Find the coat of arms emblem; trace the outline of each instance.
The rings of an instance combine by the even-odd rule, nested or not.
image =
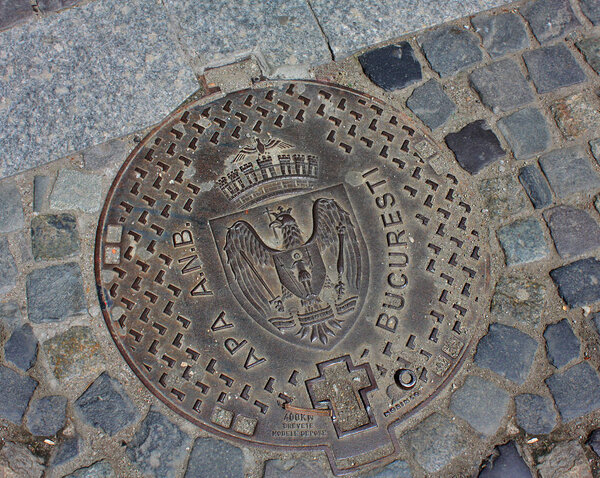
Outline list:
[[[333,347],[351,327],[362,306],[361,291],[366,291],[368,279],[368,260],[361,232],[343,185],[339,185],[318,191],[298,195],[210,221],[225,272],[235,296],[246,311],[263,327],[291,342],[326,349]]]

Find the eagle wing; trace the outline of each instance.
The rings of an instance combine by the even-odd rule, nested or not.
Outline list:
[[[320,198],[313,203],[313,232],[311,237],[307,243],[316,240],[322,250],[326,250],[332,247],[338,247],[339,241],[339,231],[342,226],[344,230],[343,251],[338,251],[338,255],[343,254],[346,276],[348,283],[358,289],[361,275],[361,262],[359,244],[357,234],[357,230],[351,219],[350,214],[341,207],[334,199],[324,198]]]
[[[270,308],[269,301],[273,295],[260,272],[270,267],[275,267],[271,256],[278,251],[267,246],[261,239],[253,227],[245,221],[237,221],[228,229],[224,248],[227,255],[227,261],[244,296],[257,311],[267,315]]]

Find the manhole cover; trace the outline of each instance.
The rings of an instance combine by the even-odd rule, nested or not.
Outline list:
[[[123,356],[145,385],[168,406],[193,422],[217,434],[246,442],[274,447],[324,448],[337,474],[368,463],[390,460],[398,447],[394,426],[423,406],[454,375],[469,344],[479,305],[484,302],[487,254],[475,194],[453,174],[437,175],[427,163],[439,154],[437,147],[400,112],[371,98],[340,87],[310,82],[274,83],[191,104],[171,116],[136,148],[120,171],[110,191],[99,224],[96,248],[96,276],[106,322]]]

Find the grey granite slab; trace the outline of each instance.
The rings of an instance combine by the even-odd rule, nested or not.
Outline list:
[[[226,64],[252,53],[260,52],[270,67],[292,66],[325,63],[332,59],[326,41],[308,4],[303,0],[291,0],[284,2],[273,0],[266,0],[262,2],[218,0],[207,2],[192,0],[166,0],[165,4],[172,21],[181,32],[180,37],[185,47],[194,58],[198,67],[221,65]]]
[[[454,0],[441,1],[431,0],[348,0],[341,2],[334,0],[311,0],[311,4],[337,59],[347,56],[360,49],[379,42],[413,32],[505,4],[511,2],[504,0],[470,0],[466,1]]]
[[[199,87],[194,75],[182,58],[170,33],[164,9],[157,0],[143,1],[98,0],[88,4],[15,27],[0,34],[0,119],[0,177],[10,175],[64,156],[69,152],[81,150],[112,138],[136,131],[159,121]]]

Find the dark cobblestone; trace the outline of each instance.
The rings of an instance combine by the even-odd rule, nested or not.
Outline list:
[[[600,429],[595,429],[590,435],[587,442],[586,442],[592,449],[597,456],[600,456]]]
[[[532,394],[520,394],[515,397],[517,424],[527,433],[536,435],[539,434],[548,434],[553,430],[557,422],[557,413],[554,408],[552,402],[548,397]]]
[[[540,322],[545,303],[546,288],[543,284],[521,276],[505,275],[500,278],[497,283],[492,300],[491,311],[493,319],[508,325],[522,325],[535,328]]]
[[[82,446],[81,439],[78,435],[71,437],[67,438],[59,444],[51,462],[53,466],[57,466],[62,465],[69,462],[78,456],[81,446]]]
[[[479,41],[475,35],[467,31],[451,26],[446,26],[427,33],[418,39],[420,43],[425,55],[431,66],[442,77],[450,76],[482,60],[483,56],[481,51],[478,45]]]
[[[520,169],[519,174],[519,179],[532,203],[536,209],[545,207],[551,204],[552,200],[552,194],[546,179],[542,174],[537,165],[528,165]]]
[[[81,0],[37,0],[37,3],[41,11],[45,13],[50,12],[55,12],[75,5],[81,2]]]
[[[471,174],[476,174],[486,166],[496,161],[505,155],[505,151],[502,148],[495,134],[489,127],[484,120],[479,120],[465,126],[457,132],[448,134],[444,139],[449,148],[454,152],[455,156],[461,167]]]
[[[243,467],[243,453],[239,448],[222,441],[211,438],[199,438],[195,440],[188,463],[185,478],[193,478],[204,475],[216,478],[234,478],[238,477],[243,478],[244,474]],[[265,478],[267,477],[267,469],[265,469]],[[302,476],[310,477],[310,474]]]
[[[12,330],[20,324],[22,323],[22,316],[21,311],[17,303],[13,302],[2,302],[0,305],[0,323],[4,325],[8,330]]]
[[[452,460],[465,452],[467,443],[465,438],[456,425],[448,418],[438,413],[434,413],[425,419],[412,430],[406,433],[404,437],[414,453],[415,459],[427,473],[434,473],[440,470],[452,461]]]
[[[124,428],[134,423],[138,417],[137,411],[121,384],[104,372],[95,380],[75,402],[75,408],[80,414],[83,420],[92,426],[100,428],[111,436],[117,433]]]
[[[600,335],[600,312],[596,312],[591,318],[596,328],[597,333]]]
[[[596,73],[600,74],[600,38],[586,38],[576,43],[577,47],[583,54],[587,63],[596,71]],[[600,6],[599,8],[598,8],[600,13]]]
[[[571,53],[564,44],[559,44],[525,52],[523,56],[532,79],[539,93],[546,93],[564,87],[584,82],[587,79],[585,74]]]
[[[552,365],[557,368],[561,368],[569,363],[579,357],[580,347],[580,342],[575,335],[572,330],[567,319],[564,319],[557,323],[548,325],[544,333],[548,358]]]
[[[600,282],[600,261],[594,258],[586,258],[558,268],[551,271],[550,275],[558,287],[559,294],[570,308],[588,305],[600,301],[600,287],[597,286]]]
[[[34,13],[31,4],[28,0],[0,0],[0,30],[4,30],[24,21],[29,18],[33,17]]]
[[[583,12],[586,17],[595,25],[600,25],[600,4],[595,0],[580,0],[580,5]]]
[[[9,249],[9,245],[7,239],[3,237],[0,237],[0,296],[1,296],[7,293],[15,287],[18,273],[14,258]]]
[[[499,229],[497,233],[500,243],[505,255],[507,265],[510,266],[528,263],[540,260],[545,258],[549,255],[549,250],[545,240],[543,231],[540,223],[536,218],[530,217],[531,218],[521,219]]]
[[[557,150],[544,154],[539,160],[541,167],[553,190],[561,198],[565,198],[576,193],[600,189],[600,178],[597,173],[593,170],[585,152],[581,147],[570,147]]]
[[[47,396],[42,398],[34,400],[30,406],[26,416],[26,425],[28,429],[33,435],[42,436],[54,436],[58,431],[64,427],[66,418],[66,411],[67,399],[62,396]]]
[[[360,63],[364,72],[371,81],[381,88],[387,91],[393,91],[404,88],[416,82],[420,81],[422,77],[421,66],[415,55],[411,46],[408,42],[401,42],[396,45],[390,45],[366,52],[358,57]]]
[[[407,105],[419,118],[424,123],[433,130],[443,125],[456,110],[456,106],[444,92],[442,88],[438,82],[432,79],[415,89],[407,101]]]
[[[33,211],[38,213],[45,209],[48,205],[48,198],[50,190],[51,182],[51,178],[47,176],[39,175],[34,176],[33,201]]]
[[[273,460],[269,460],[265,463],[264,474],[263,478],[323,478],[323,471],[317,464],[303,461],[291,460],[284,460],[277,459]],[[193,478],[200,475],[191,475],[188,477],[186,473],[186,478]],[[243,476],[243,474],[238,474],[234,475],[230,475],[233,477],[238,476]],[[225,477],[227,475],[216,475]],[[240,467],[240,473],[241,473],[242,467]],[[209,460],[209,457],[204,458]]]
[[[516,112],[502,119],[498,123],[498,127],[508,142],[512,149],[516,158],[520,160],[529,158],[547,149],[550,143],[550,135],[545,118],[537,108],[530,107]]]
[[[531,369],[538,344],[532,337],[514,328],[505,325],[494,323],[489,326],[488,333],[479,342],[474,360],[479,367],[486,368],[518,384],[524,383]]]
[[[530,2],[520,9],[523,15],[529,23],[536,37],[541,43],[545,43],[557,38],[564,36],[569,32],[577,28],[580,24],[573,12],[568,0],[539,0]]]
[[[23,371],[29,370],[34,364],[36,360],[38,349],[38,342],[29,323],[25,324],[13,331],[9,339],[4,346],[4,351],[5,359]]]
[[[29,402],[39,382],[26,375],[23,375],[8,368],[0,365],[0,417],[8,420],[16,424],[20,424]]]
[[[561,442],[555,445],[550,452],[538,458],[539,463],[537,469],[541,478],[593,478],[589,462],[581,446],[575,439],[571,441]]]
[[[79,242],[76,218],[70,214],[61,214],[57,215],[40,215],[33,218],[31,225],[32,250],[35,261],[48,260],[72,256],[79,252]]]
[[[20,194],[14,182],[9,179],[0,180],[0,204],[2,204],[2,208],[0,208],[0,233],[12,232],[22,229],[24,226],[24,217],[22,204]]]
[[[27,277],[27,296],[30,321],[35,323],[59,321],[72,316],[85,313],[87,309],[83,291],[81,270],[77,263],[67,263],[69,264],[56,265],[32,271]]]
[[[178,467],[187,457],[186,448],[191,445],[191,438],[160,413],[151,410],[143,420],[140,427],[127,447],[126,452],[129,459],[143,474],[159,478],[169,476],[174,476]]]
[[[585,362],[575,365],[561,372],[557,372],[545,380],[553,397],[563,421],[567,422],[600,408],[600,380],[596,372],[589,363]]]
[[[104,461],[99,461],[87,467],[77,469],[72,473],[63,478],[114,478],[115,474],[113,469],[109,463],[103,460]]]
[[[488,462],[478,475],[478,478],[531,478],[532,475],[523,459],[520,455],[513,441],[495,448],[494,455],[488,459]]]
[[[499,57],[509,53],[521,50],[526,49],[530,44],[525,25],[520,17],[513,13],[502,13],[497,15],[483,14],[472,19],[472,22],[478,34],[482,37],[483,45],[492,58]]]
[[[476,90],[484,104],[494,112],[497,113],[508,111],[531,102],[534,98],[532,90],[517,64],[513,61],[509,59],[504,59],[477,69],[472,72],[469,77],[472,86]]]
[[[548,223],[557,251],[562,257],[567,258],[583,254],[592,251],[600,246],[600,228],[595,220],[590,216],[588,212],[568,206],[559,206],[546,211],[544,215]]]
[[[480,433],[489,436],[494,434],[499,427],[504,415],[508,412],[509,398],[508,393],[491,382],[475,376],[468,376],[464,384],[458,390],[453,393],[450,403],[450,410],[455,414],[465,420],[476,430]]]
[[[488,179],[481,181],[479,188],[480,192],[484,199],[485,208],[489,214],[490,218],[498,220],[499,219],[513,216],[527,210],[529,203],[521,187],[515,178],[511,175]]]

